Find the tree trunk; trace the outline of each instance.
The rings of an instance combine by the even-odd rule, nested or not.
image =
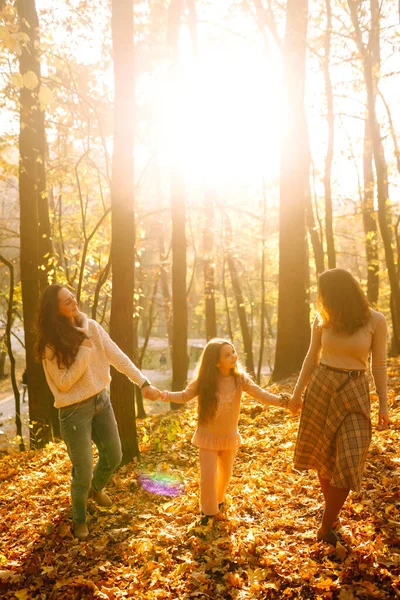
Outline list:
[[[306,218],[307,226],[313,250],[316,271],[317,275],[321,273],[325,270],[324,257],[324,251],[322,242],[319,236],[318,230],[315,221],[313,209],[311,199],[311,192],[309,184],[308,189],[306,201]]]
[[[374,184],[373,161],[373,149],[371,137],[371,133],[367,113],[364,134],[363,165],[364,193],[363,196],[363,218],[364,230],[366,238],[366,245],[367,267],[368,271],[367,280],[367,296],[372,305],[376,306],[378,301],[379,291],[379,263],[378,240],[378,229],[376,219],[374,212]],[[374,86],[374,105],[376,105],[376,96],[380,65],[380,45],[379,22],[379,7],[376,0],[371,0],[371,24],[369,48],[373,72]]]
[[[39,23],[35,4],[35,0],[27,0],[17,3],[20,19],[26,19],[26,23],[21,23],[21,31],[25,31],[29,36],[31,40],[28,50],[30,55],[26,70],[32,71],[37,77],[39,84],[32,92],[32,101],[35,108],[30,116],[35,135],[35,150],[37,154],[36,169],[36,180],[38,204],[38,241],[39,263],[39,283],[41,292],[51,283],[55,283],[55,275],[54,254],[49,213],[49,206],[46,179],[46,169],[47,149],[45,125],[45,113],[39,102],[38,95],[41,83],[41,77],[40,58],[38,53],[40,41],[40,34]],[[56,415],[58,420],[58,412],[55,408]]]
[[[245,365],[248,373],[253,377],[255,377],[255,373],[252,346],[252,339],[247,319],[244,300],[239,276],[237,272],[236,264],[233,252],[233,240],[231,224],[227,216],[226,218],[227,236],[227,262],[230,273],[232,285],[237,307],[242,336],[245,355]]]
[[[112,292],[110,326],[110,335],[123,352],[132,359],[134,346],[133,339],[134,332],[133,313],[135,237],[133,157],[135,105],[134,82],[134,27],[133,2],[129,1],[112,0],[112,31],[115,93],[114,110],[114,141],[111,190],[112,224],[111,257],[112,269]],[[124,464],[139,456],[139,450],[136,429],[136,420],[133,385],[126,377],[112,369],[111,397],[120,432]]]
[[[12,348],[11,337],[11,326],[13,319],[14,286],[14,269],[13,264],[0,254],[0,260],[9,268],[10,274],[9,294],[6,327],[6,342],[8,354],[10,362],[11,379],[15,402],[15,411],[16,433],[19,439],[19,449],[21,452],[25,450],[22,434],[22,427],[20,407],[20,395],[16,379],[15,360]]]
[[[136,414],[137,418],[143,419],[147,416],[145,410],[143,397],[141,389],[137,386],[135,386],[134,394],[135,398],[135,406]],[[142,367],[142,362],[139,358],[139,353],[138,330],[138,318],[136,315],[134,323],[133,349],[133,355],[135,364],[141,369]]]
[[[400,224],[400,216],[398,216],[395,227],[395,233],[397,256],[397,276],[399,282],[400,280],[400,234],[399,230]],[[395,336],[392,336],[391,345],[391,356],[398,356],[400,353],[400,347],[397,343],[397,340]],[[397,318],[397,329],[400,329],[400,313],[396,313],[393,307],[392,312],[392,318]],[[393,300],[391,295],[391,309]]]
[[[97,313],[99,302],[101,290],[103,286],[106,282],[110,272],[111,268],[111,256],[110,256],[106,265],[100,274],[98,279],[96,285],[93,303],[91,311],[91,315],[92,319],[97,320]]]
[[[392,348],[400,348],[400,320],[398,316],[400,312],[400,284],[398,279],[394,253],[392,245],[393,235],[391,217],[387,210],[387,205],[389,200],[388,185],[388,172],[375,107],[377,74],[376,69],[376,58],[372,58],[370,49],[364,46],[358,15],[358,5],[352,0],[347,0],[355,32],[356,43],[363,61],[364,72],[367,94],[367,100],[368,122],[373,151],[378,193],[378,221],[385,252],[385,256],[391,291],[391,307],[393,330],[393,337]],[[371,0],[371,28],[370,35],[372,36],[379,31],[379,4],[377,0]],[[370,37],[370,45],[376,44],[374,37]]]
[[[378,237],[377,224],[374,209],[374,183],[372,146],[369,131],[369,127],[366,120],[364,135],[363,166],[363,172],[364,188],[362,198],[362,208],[367,264],[367,297],[372,306],[376,306],[378,301],[379,293],[379,266]]]
[[[187,261],[186,256],[186,232],[185,189],[183,173],[183,169],[180,163],[180,151],[172,158],[173,164],[170,174],[171,196],[172,242],[172,310],[173,318],[172,355],[172,391],[182,390],[186,385],[189,362],[187,350],[188,326],[187,321],[188,317],[186,280]],[[178,45],[181,16],[184,8],[183,0],[171,0],[168,11],[168,24],[167,39],[169,54],[169,77],[171,88],[175,88],[175,80],[178,61]],[[180,408],[179,404],[171,403],[171,408],[175,409]]]
[[[329,269],[336,268],[336,255],[334,242],[333,223],[332,198],[331,179],[333,157],[334,145],[334,118],[333,95],[330,73],[330,52],[332,25],[332,19],[331,0],[325,0],[327,16],[327,27],[325,35],[324,47],[325,53],[323,63],[323,67],[327,105],[328,139],[328,144],[327,153],[325,161],[324,186],[325,192],[325,208],[326,236],[328,265]]]
[[[256,379],[259,384],[261,381],[261,377],[263,360],[265,336],[265,327],[264,323],[265,319],[265,257],[266,231],[266,222],[267,204],[264,189],[263,200],[263,215],[262,226],[261,269],[260,275],[261,285],[261,296],[260,319],[260,343],[259,356]]]
[[[223,292],[225,307],[227,323],[227,327],[228,335],[229,339],[233,341],[233,332],[230,314],[228,296],[226,283],[225,274],[226,257],[224,256],[223,260],[222,273],[222,278],[221,276],[222,282]]]
[[[38,57],[39,34],[37,13],[34,0],[17,0],[17,7],[21,25],[21,31],[29,35],[30,41],[22,50],[20,57],[20,71],[22,75],[30,71],[36,75],[37,83],[33,82],[29,89],[25,87],[21,88],[20,101],[19,172],[20,222],[20,263],[25,340],[26,362],[28,380],[29,412],[31,424],[31,446],[42,447],[52,438],[52,397],[49,391],[41,364],[34,360],[34,340],[33,328],[39,297],[39,289],[45,285],[44,279],[40,285],[40,267],[43,262],[43,245],[39,237],[48,227],[45,221],[44,199],[41,195],[45,186],[41,167],[44,163],[44,124],[37,114],[41,110],[38,96],[40,81],[40,65]],[[38,219],[42,219],[41,226]]]
[[[306,203],[309,168],[309,159],[307,149],[307,126],[304,103],[305,68],[308,8],[308,0],[288,0],[287,7],[284,59],[285,97],[285,115],[283,121],[287,123],[287,129],[282,139],[281,154],[280,187],[279,293],[277,339],[273,379],[278,380],[287,377],[300,369],[308,346],[310,337],[308,283],[308,262],[306,232]]]
[[[204,284],[205,306],[206,334],[207,341],[217,336],[216,310],[215,305],[215,259],[213,254],[214,236],[214,202],[213,191],[206,193],[205,200],[205,226],[203,234],[204,266]]]
[[[48,191],[47,193],[45,164],[46,152],[46,146],[45,119],[44,110],[39,109],[34,112],[33,117],[35,124],[35,129],[37,133],[36,142],[38,146],[38,151],[43,160],[38,162],[37,167],[38,197],[38,213],[39,221],[38,225],[39,243],[40,277],[39,281],[41,292],[50,284],[55,282],[55,276],[54,251],[53,247],[49,212]],[[58,412],[55,408],[57,415],[57,423],[58,421]]]
[[[4,348],[4,342],[6,342],[6,334],[4,334],[0,340],[0,348],[1,346],[0,355],[0,380],[6,378],[4,377],[8,377],[8,374],[5,374],[5,364],[7,353],[5,349]]]
[[[187,350],[187,340],[188,336],[187,327],[187,311],[186,278],[187,263],[186,256],[186,237],[185,226],[186,222],[185,199],[180,175],[172,174],[171,204],[172,226],[172,307],[173,317],[172,372],[172,391],[178,391],[184,388],[186,384],[189,362]],[[172,408],[181,408],[177,404],[171,403]]]
[[[169,283],[168,270],[166,267],[166,262],[170,251],[166,252],[165,245],[164,222],[160,215],[160,217],[158,224],[158,241],[160,260],[160,274],[161,282],[162,302],[165,315],[169,351],[172,352],[172,313],[171,306],[172,304]],[[161,216],[162,207],[162,195],[160,175],[160,168],[157,160],[156,171],[156,175],[157,209],[160,211]]]

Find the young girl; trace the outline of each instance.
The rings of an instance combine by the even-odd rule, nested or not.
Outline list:
[[[198,426],[191,442],[199,448],[200,466],[200,500],[203,517],[201,523],[205,525],[210,517],[220,518],[220,510],[223,506],[226,492],[232,473],[233,463],[237,448],[242,441],[238,430],[241,396],[245,392],[261,401],[264,405],[287,406],[287,400],[264,390],[254,383],[238,364],[236,352],[231,342],[221,339],[212,339],[206,346],[199,361],[197,374],[183,392],[162,392],[162,399],[168,402],[185,403],[198,395]]]

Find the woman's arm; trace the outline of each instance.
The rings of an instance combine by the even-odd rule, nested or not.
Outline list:
[[[251,378],[244,374],[243,383],[243,391],[255,398],[261,401],[264,405],[269,406],[281,406],[281,401],[280,397],[276,395],[271,393],[257,385]]]
[[[198,395],[197,388],[197,380],[193,380],[195,381],[190,382],[188,386],[183,391],[175,392],[164,391],[161,395],[162,400],[166,402],[181,403],[183,404],[189,401]]]
[[[318,322],[318,317],[315,317],[313,322],[310,345],[292,395],[292,399],[289,405],[290,410],[295,413],[301,407],[302,401],[302,395],[305,389],[308,384],[314,369],[320,362],[321,352],[322,349],[321,344],[322,330]]]
[[[107,359],[114,368],[125,375],[140,387],[142,387],[147,380],[143,374],[115,343],[100,325],[96,323],[96,326],[100,333]]]
[[[89,340],[85,339],[80,345],[74,361],[68,368],[64,367],[58,368],[57,359],[53,351],[50,347],[46,346],[45,351],[45,355],[43,362],[45,372],[52,380],[58,389],[62,392],[68,392],[81,377],[87,368],[91,357],[91,344]]]
[[[387,325],[385,317],[380,312],[378,318],[372,337],[371,355],[372,357],[372,372],[375,383],[377,393],[379,400],[379,426],[384,428],[389,424],[387,397]]]

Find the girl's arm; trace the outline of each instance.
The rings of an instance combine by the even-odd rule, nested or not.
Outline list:
[[[377,393],[379,400],[379,426],[384,428],[389,424],[387,397],[387,325],[385,317],[380,313],[378,313],[378,319],[373,333],[371,350],[372,360],[372,372],[375,383]]]
[[[267,391],[256,384],[251,378],[244,374],[243,385],[243,391],[255,398],[261,401],[264,405],[269,406],[282,406],[280,397]]]
[[[57,359],[52,348],[46,346],[45,351],[45,355],[43,360],[43,364],[45,372],[52,380],[58,389],[62,392],[68,392],[81,377],[87,368],[89,364],[91,356],[91,344],[89,340],[85,339],[80,345],[74,361],[68,368],[64,367],[58,368]]]
[[[96,323],[96,326],[100,333],[107,359],[114,368],[125,375],[140,387],[148,380],[143,374],[115,343],[100,325]]]
[[[180,403],[184,404],[192,399],[197,396],[198,392],[197,391],[197,380],[193,380],[195,381],[190,382],[186,388],[182,391],[178,392],[174,392],[164,391],[161,395],[161,399],[166,402]]]
[[[292,395],[292,399],[290,405],[291,412],[296,412],[301,407],[302,401],[302,395],[311,377],[314,368],[319,364],[322,350],[321,344],[322,330],[318,322],[318,317],[315,317],[313,322],[310,345]]]

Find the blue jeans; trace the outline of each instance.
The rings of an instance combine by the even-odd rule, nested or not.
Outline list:
[[[116,421],[110,400],[107,391],[103,390],[98,394],[78,403],[59,409],[60,428],[62,437],[66,444],[69,456],[72,463],[72,474],[71,491],[73,520],[77,523],[86,523],[86,505],[90,486],[96,491],[101,490],[107,483],[111,476],[122,460],[121,444]],[[99,458],[93,470],[92,439],[98,448]]]

